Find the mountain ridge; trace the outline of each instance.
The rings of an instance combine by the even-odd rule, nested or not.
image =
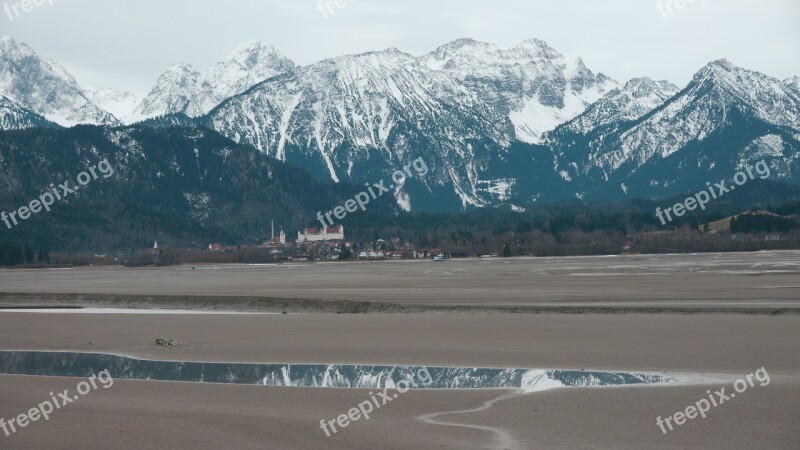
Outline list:
[[[429,176],[393,187],[395,201],[402,210],[446,211],[506,205],[522,209],[537,202],[663,196],[709,177],[728,176],[744,164],[767,158],[782,181],[799,182],[800,96],[797,77],[782,81],[721,59],[700,68],[686,87],[679,88],[668,82],[639,77],[622,84],[588,68],[580,58],[568,58],[539,39],[530,39],[510,48],[462,37],[417,57],[394,48],[329,58],[299,67],[272,47],[255,41],[244,43],[215,65],[201,71],[179,62],[162,74],[149,96],[139,103],[142,125],[161,129],[204,126],[240,144],[249,144],[271,157],[303,168],[318,180],[339,183],[370,183],[421,157],[431,168]],[[50,72],[76,98],[109,109],[132,98],[124,92],[83,89],[59,66],[52,65]],[[6,104],[7,127],[40,127],[33,114],[41,111],[19,102]]]
[[[257,41],[249,41],[240,45],[216,64],[201,71],[195,69],[191,64],[175,63],[159,76],[154,87],[149,93],[136,107],[130,116],[135,120],[141,120],[162,114],[183,113],[193,117],[202,116],[228,98],[243,92],[261,81],[290,71],[295,68],[295,63],[282,55],[273,47]]]
[[[122,124],[118,119],[92,102],[73,77],[58,63],[37,53],[27,44],[17,42],[9,36],[0,36],[0,94],[30,110],[45,117],[49,120],[64,126],[71,126],[84,123],[115,126]]]

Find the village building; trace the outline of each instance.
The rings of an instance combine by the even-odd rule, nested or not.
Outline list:
[[[284,231],[280,229],[280,232],[278,236],[274,236],[264,244],[264,247],[275,245],[285,245],[286,243],[286,235]]]
[[[331,228],[327,227],[322,229],[312,228],[307,228],[303,231],[298,232],[298,236],[297,243],[312,242],[319,242],[332,241],[345,240],[344,231],[344,225],[338,225],[337,227]]]

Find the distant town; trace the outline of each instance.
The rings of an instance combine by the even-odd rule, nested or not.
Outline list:
[[[452,258],[443,248],[416,248],[412,243],[402,241],[398,236],[387,239],[378,239],[372,242],[355,242],[346,240],[344,224],[326,228],[307,228],[298,232],[295,240],[289,239],[284,229],[276,230],[273,224],[269,239],[260,244],[227,244],[215,242],[202,249],[175,248],[161,245],[156,241],[151,248],[142,249],[138,255],[122,254],[97,254],[93,256],[94,261],[74,261],[75,255],[70,255],[69,263],[78,265],[93,264],[120,264],[130,266],[165,265],[201,263],[265,263],[367,260],[429,260],[442,261]],[[500,251],[483,256],[500,256]]]
[[[487,258],[525,256],[557,256],[679,253],[775,250],[794,249],[800,245],[800,233],[796,214],[781,215],[761,210],[749,210],[742,213],[715,219],[662,229],[652,226],[632,224],[630,231],[614,227],[603,229],[605,223],[617,223],[605,220],[602,216],[590,217],[594,222],[580,223],[555,219],[538,225],[520,221],[514,226],[499,227],[478,223],[460,223],[456,228],[449,222],[426,224],[432,231],[423,233],[415,232],[413,227],[377,227],[366,233],[363,228],[347,232],[343,224],[322,228],[306,228],[289,237],[284,229],[271,223],[262,237],[248,242],[202,241],[175,243],[171,236],[156,234],[150,246],[114,250],[107,253],[93,252],[82,253],[50,251],[0,242],[0,267],[63,267],[117,265],[130,267],[208,264],[272,264],[286,262],[307,262],[421,260],[445,261],[452,258],[473,257]],[[148,241],[145,236],[139,245]]]
[[[297,232],[297,238],[295,242],[287,241],[287,236],[284,230],[280,230],[276,235],[273,229],[271,238],[262,244],[252,247],[265,250],[278,261],[328,261],[358,259],[369,260],[391,259],[395,260],[408,259],[431,259],[444,254],[444,248],[433,248],[415,249],[411,243],[402,242],[400,238],[394,237],[389,240],[380,239],[369,243],[358,243],[347,241],[343,224],[334,227],[322,228],[308,228]],[[218,243],[209,245],[209,252],[229,252],[241,250],[243,246],[231,246],[225,247]]]

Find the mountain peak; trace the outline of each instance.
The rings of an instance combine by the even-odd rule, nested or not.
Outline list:
[[[622,90],[630,92],[636,95],[637,92],[642,92],[651,91],[656,89],[660,90],[669,91],[675,93],[679,92],[679,88],[666,80],[656,81],[648,77],[637,77],[639,78],[634,78],[625,83]]]
[[[335,62],[348,61],[361,61],[377,59],[378,61],[383,60],[394,61],[402,59],[403,60],[417,60],[417,58],[394,47],[389,47],[389,48],[382,50],[364,52],[362,53],[352,54],[331,58],[323,61],[331,61]]]
[[[264,51],[270,51],[274,52],[275,48],[269,45],[257,40],[250,40],[242,43],[233,50],[230,54],[248,53]]]
[[[633,78],[628,81],[624,85],[624,89],[633,88],[643,84],[651,84],[655,82],[649,77],[636,77],[638,78]]]
[[[184,113],[191,117],[196,117],[205,114],[226,99],[238,94],[265,80],[294,70],[296,66],[294,62],[280,54],[275,48],[256,40],[243,42],[222,60],[202,71],[198,71],[191,64],[176,63],[169,67],[158,79],[155,86],[130,116],[140,120],[164,114]]]
[[[615,170],[626,161],[635,160],[637,167],[653,157],[665,158],[683,149],[692,142],[701,142],[714,136],[716,132],[732,124],[742,116],[757,119],[768,124],[800,131],[800,98],[785,84],[779,80],[761,73],[739,67],[724,59],[720,59],[709,63],[699,71],[689,85],[630,128],[620,132],[612,150],[605,156],[607,167]]]
[[[637,120],[663,103],[679,91],[678,87],[666,81],[655,81],[646,77],[631,79],[622,86],[611,90],[603,96],[600,100],[588,107],[586,111],[572,121],[566,124],[564,129],[586,135],[591,131],[599,127],[623,122]]]
[[[465,38],[460,38],[453,41],[448,44],[444,44],[450,46],[459,46],[457,47],[464,46],[475,45],[479,43],[478,41],[472,38],[468,37],[463,37]]]
[[[696,74],[690,86],[690,90],[695,91],[710,87],[716,89],[715,91],[727,98],[736,99],[750,105],[759,105],[764,106],[765,110],[771,110],[765,105],[777,102],[778,97],[782,97],[792,89],[790,84],[758,72],[737,66],[725,59],[710,62]]]
[[[694,77],[688,88],[690,92],[700,95],[706,91],[713,92],[725,99],[741,102],[751,107],[755,107],[763,112],[773,110],[774,106],[782,102],[782,97],[788,96],[797,97],[792,93],[796,92],[791,85],[759,72],[737,66],[725,59],[720,59],[712,62],[703,67]],[[773,111],[774,114],[781,114]]]
[[[190,63],[186,63],[178,61],[175,61],[167,70],[167,72],[181,73],[184,72],[193,72],[195,71],[193,67]]]
[[[441,70],[449,62],[462,57],[470,58],[479,54],[483,54],[499,50],[492,44],[475,40],[471,38],[461,38],[440,46],[426,55],[422,56],[424,63],[435,70]]]
[[[518,46],[534,46],[540,48],[546,49],[550,49],[551,48],[547,42],[543,40],[536,38],[531,38],[525,40],[521,42]]]
[[[716,60],[710,62],[705,66],[695,75],[695,79],[711,76],[717,77],[721,75],[723,76],[743,70],[726,59],[723,58]]]
[[[465,38],[460,38],[445,44],[439,47],[437,51],[441,49],[447,50],[454,51],[464,48],[475,47],[492,47],[493,45],[489,43],[481,41],[476,40],[468,37],[463,37]]]
[[[251,40],[241,44],[232,51],[220,64],[224,64],[227,61],[232,61],[246,68],[250,68],[261,65],[269,65],[282,60],[289,61],[274,47],[259,41]]]
[[[534,39],[529,39],[522,42],[515,47],[517,49],[533,50],[542,57],[549,59],[559,58],[563,55],[557,51],[546,42],[544,40],[533,38]]]
[[[721,58],[716,60],[709,62],[707,66],[718,67],[728,69],[734,68],[735,67],[730,61],[725,58]]]
[[[0,93],[25,108],[61,125],[68,126],[86,123],[92,124],[119,125],[118,119],[91,102],[72,75],[56,62],[40,55],[26,43],[16,41],[9,36],[1,36],[0,41]]]
[[[24,42],[19,42],[7,35],[3,35],[0,39],[0,54],[6,56],[18,58],[22,56],[30,56],[36,54],[34,50]]]
[[[710,62],[696,73],[690,86],[701,87],[711,87],[733,93],[734,92],[743,97],[747,97],[750,95],[747,91],[761,80],[765,75],[739,67],[735,65],[726,59],[721,59]]]

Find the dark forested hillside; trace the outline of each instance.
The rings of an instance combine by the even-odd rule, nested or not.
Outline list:
[[[112,129],[90,126],[80,126],[70,129],[39,129],[0,132],[0,211],[10,212],[27,205],[45,192],[67,181],[75,188],[78,174],[107,160],[113,174],[106,178],[102,175],[63,200],[55,202],[50,212],[41,211],[10,229],[0,222],[0,240],[54,251],[99,251],[137,249],[151,246],[156,239],[166,244],[198,247],[213,242],[256,242],[268,236],[271,219],[290,234],[315,220],[316,210],[326,211],[362,189],[353,186],[319,183],[304,171],[274,160],[249,146],[236,144],[214,132],[203,128],[155,128],[140,126]],[[376,202],[370,206],[376,210],[389,211],[388,202]]]

